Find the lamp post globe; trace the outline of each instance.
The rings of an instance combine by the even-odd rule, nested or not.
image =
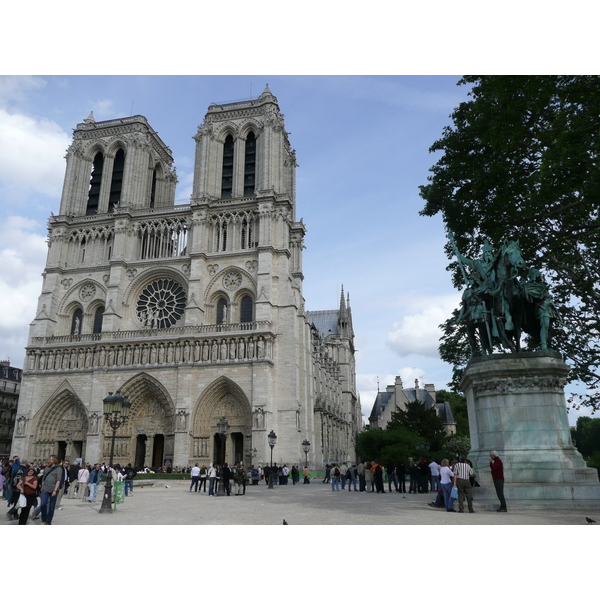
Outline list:
[[[310,448],[310,442],[306,439],[302,442],[302,446],[304,453],[305,451],[305,467],[308,467],[308,455]]]
[[[272,429],[268,436],[268,441],[271,451],[271,459],[270,463],[271,471],[269,478],[269,484],[268,489],[274,489],[273,486],[274,473],[273,468],[273,449],[276,443],[277,437]]]

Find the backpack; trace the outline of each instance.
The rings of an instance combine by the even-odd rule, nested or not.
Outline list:
[[[334,476],[339,477],[340,475],[340,470],[336,467],[334,472]]]

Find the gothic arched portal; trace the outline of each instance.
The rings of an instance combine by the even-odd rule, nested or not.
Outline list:
[[[172,464],[174,455],[174,439],[175,409],[169,394],[160,382],[146,373],[141,373],[120,387],[121,394],[127,397],[132,404],[130,416],[126,425],[117,431],[114,462],[127,465],[129,462],[139,468],[147,467],[161,467],[168,463]],[[112,431],[106,425],[103,452],[107,461],[109,456]]]
[[[77,458],[84,458],[89,424],[87,411],[79,398],[71,388],[67,386],[50,399],[41,410],[35,429],[35,437],[34,456],[28,460],[35,462],[45,462],[50,454],[56,454],[60,461],[67,459],[73,461]]]
[[[245,393],[235,382],[225,376],[221,376],[208,386],[199,398],[192,416],[192,446],[190,450],[190,462],[213,462],[218,463],[227,462],[231,464],[241,461],[248,465],[251,461],[252,455],[252,422],[251,405]],[[229,431],[226,441],[224,457],[218,430],[218,423],[223,416],[229,424]]]

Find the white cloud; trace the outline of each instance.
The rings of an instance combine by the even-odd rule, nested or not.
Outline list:
[[[45,119],[37,119],[21,114],[12,114],[0,108],[0,179],[6,187],[60,197],[65,169],[64,153],[70,142],[70,138],[55,122]],[[12,201],[15,199],[6,194],[2,202]]]
[[[441,332],[439,325],[449,318],[453,310],[458,307],[460,300],[460,294],[455,293],[441,296],[419,298],[419,306],[408,307],[407,312],[399,322],[395,322],[386,337],[387,344],[394,351],[401,356],[413,354],[438,358],[438,349]]]
[[[10,356],[12,365],[21,366],[24,355],[24,348],[27,342],[28,326],[35,316],[37,305],[37,299],[41,291],[42,280],[40,275],[44,268],[47,250],[45,238],[36,231],[39,226],[36,222],[26,218],[13,216],[0,224],[0,263],[4,266],[0,272],[0,338],[2,342],[0,353],[3,357]]]
[[[44,87],[48,83],[43,78],[34,76],[0,76],[0,105],[5,106],[11,102],[17,100],[23,100],[26,96],[27,92]]]

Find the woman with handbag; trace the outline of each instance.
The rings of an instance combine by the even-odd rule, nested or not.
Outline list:
[[[20,498],[20,504],[23,503],[23,496],[25,505],[21,507],[19,518],[19,525],[26,525],[31,508],[36,505],[37,497],[38,479],[33,468],[29,468],[25,477],[24,477],[18,482],[17,487],[21,495]]]
[[[453,477],[454,475],[452,471],[449,467],[449,463],[448,459],[443,459],[441,464],[440,473],[440,485],[443,491],[445,507],[448,512],[456,512],[453,508],[454,499],[451,497],[453,485]]]

